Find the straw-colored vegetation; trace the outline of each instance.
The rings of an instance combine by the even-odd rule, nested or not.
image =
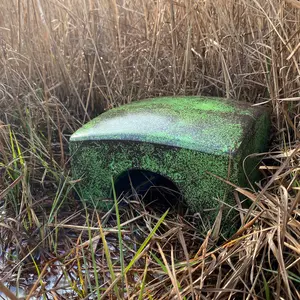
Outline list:
[[[13,299],[21,291],[29,299],[72,299],[300,299],[300,167],[299,127],[300,119],[300,46],[299,41],[300,3],[296,0],[25,0],[0,0],[0,200],[4,210],[0,217],[0,291]],[[166,217],[152,212],[136,199],[130,201],[128,210],[107,215],[85,207],[74,199],[73,189],[77,179],[69,176],[68,137],[79,126],[104,110],[131,101],[155,95],[187,95],[198,94],[230,97],[270,107],[274,110],[270,152],[262,156],[261,170],[265,177],[252,191],[240,189],[236,192],[237,206],[241,217],[242,227],[228,242],[217,242],[217,234],[213,231],[204,236],[196,230],[197,216],[188,216],[184,219],[169,212]],[[245,196],[254,203],[250,209],[242,208],[240,202]],[[14,294],[8,293],[9,284]]]

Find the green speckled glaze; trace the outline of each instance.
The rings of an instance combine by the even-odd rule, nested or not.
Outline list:
[[[268,113],[264,108],[254,108],[247,104],[216,98],[184,97],[173,98],[167,97],[136,102],[107,112],[85,125],[71,137],[71,144],[73,178],[83,178],[79,185],[80,193],[85,200],[104,207],[113,205],[111,200],[102,201],[111,197],[111,175],[116,180],[125,170],[136,169],[141,169],[155,172],[172,180],[182,193],[188,205],[192,211],[201,213],[204,227],[212,225],[219,210],[221,201],[226,201],[230,206],[235,204],[232,196],[228,196],[229,189],[227,185],[206,172],[212,173],[224,178],[229,178],[234,183],[245,186],[246,182],[243,167],[243,160],[250,153],[263,151],[267,143],[270,123]],[[249,158],[245,164],[246,172],[251,174],[250,179],[253,180],[258,176],[254,165],[258,162]],[[232,215],[228,217],[229,210],[227,206],[223,214],[223,224],[227,231],[231,225]]]
[[[225,153],[234,153],[239,147],[242,141],[244,133],[251,126],[256,110],[248,105],[217,98],[183,97],[163,97],[165,98],[150,99],[123,106],[109,111],[99,116],[84,126],[72,135],[71,141],[98,140],[128,140],[154,143],[189,149],[209,153],[221,154]]]

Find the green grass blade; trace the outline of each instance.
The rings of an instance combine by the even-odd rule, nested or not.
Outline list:
[[[164,264],[155,254],[151,253],[151,255],[154,259],[159,265],[163,271],[167,274],[167,270]]]
[[[266,300],[270,300],[271,299],[270,296],[270,291],[268,283],[266,280],[266,279],[263,273],[262,272],[264,287]]]
[[[118,234],[119,252],[120,256],[121,272],[125,276],[124,270],[125,271],[124,259],[123,248],[122,235],[121,228],[121,224],[119,211],[118,202],[116,194],[114,182],[113,177],[111,177],[112,187],[114,201],[115,207],[116,216],[117,222]],[[123,278],[122,276],[122,282],[121,284],[123,289],[124,289],[124,285]],[[121,292],[121,297],[123,294],[123,292]]]
[[[97,299],[99,299],[101,298],[100,293],[100,289],[98,277],[97,267],[94,250],[93,247],[93,240],[92,233],[90,229],[89,218],[88,212],[86,210],[86,220],[88,228],[88,234],[90,243],[89,243],[91,255],[92,261],[93,270],[94,274],[95,282],[96,285]]]
[[[139,248],[134,256],[124,271],[124,274],[122,274],[117,278],[113,281],[111,285],[101,297],[101,299],[107,299],[106,297],[108,293],[111,289],[113,287],[115,288],[117,283],[121,280],[124,275],[128,272],[139,258],[145,248],[158,229],[165,219],[169,211],[169,208],[162,216],[158,221],[157,223],[150,233]]]
[[[132,259],[128,265],[125,270],[125,273],[127,273],[131,268],[134,264],[141,253],[154,235],[158,229],[165,219],[169,211],[169,208],[162,216],[157,223],[153,229],[144,241]]]
[[[139,297],[138,300],[143,300],[143,295],[145,287],[146,280],[148,269],[148,257],[146,260],[145,268],[144,270],[142,283],[140,289]]]
[[[102,241],[105,255],[109,270],[111,277],[112,282],[115,282],[116,280],[116,276],[114,272],[113,264],[111,259],[110,252],[105,236],[102,226],[100,218],[98,214],[97,213],[97,217],[100,234]],[[118,288],[115,284],[114,289],[115,294],[119,300],[120,298],[121,300],[119,293]]]

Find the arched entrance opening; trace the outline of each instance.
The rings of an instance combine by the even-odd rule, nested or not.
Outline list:
[[[176,184],[166,177],[151,171],[139,169],[134,169],[123,172],[115,181],[115,187],[117,198],[123,197],[127,199],[141,199],[146,206],[150,206],[155,212],[165,212],[169,208],[171,208],[182,212],[186,210],[186,206],[182,194],[176,185]]]

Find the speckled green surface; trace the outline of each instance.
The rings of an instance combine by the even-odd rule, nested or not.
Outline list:
[[[71,136],[71,141],[96,140],[124,140],[141,141],[179,147],[209,153],[222,154],[226,152],[235,152],[239,147],[242,141],[244,133],[250,127],[253,122],[253,118],[257,111],[248,105],[228,101],[218,98],[180,97],[176,98],[167,97],[163,98],[150,99],[126,105],[109,111],[96,118],[84,126]]]
[[[115,179],[126,170],[137,168],[151,171],[164,176],[172,180],[183,194],[186,201],[193,212],[200,212],[204,223],[212,225],[220,207],[218,199],[226,202],[230,205],[234,205],[233,197],[227,195],[229,189],[227,185],[207,173],[210,172],[224,178],[228,178],[228,170],[230,165],[230,181],[243,186],[247,183],[243,173],[243,160],[250,153],[263,151],[267,145],[269,125],[269,118],[266,110],[250,107],[249,105],[217,98],[182,97],[180,98],[162,98],[138,102],[108,111],[84,126],[71,137],[71,144],[73,178],[83,178],[78,187],[82,196],[86,201],[95,203],[103,207],[110,206],[112,202],[102,201],[111,197],[111,175]],[[250,179],[254,180],[257,175],[255,168],[256,160],[246,160],[245,166],[247,173],[251,174]],[[226,216],[229,210],[225,208],[223,216],[223,225],[228,228],[232,222]]]

